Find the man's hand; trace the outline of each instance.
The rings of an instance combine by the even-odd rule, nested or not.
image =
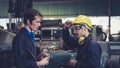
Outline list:
[[[64,23],[64,27],[67,28],[71,27],[72,23],[70,20],[68,20]]]
[[[77,60],[72,59],[69,61],[69,65],[72,67],[74,67],[77,62]]]
[[[37,64],[37,66],[44,66],[49,64],[49,58],[46,57],[46,58],[41,59],[40,61],[36,62]]]
[[[46,58],[50,59],[50,54],[46,53],[41,53],[39,56],[40,60],[43,60],[41,59],[48,57]]]
[[[49,64],[50,54],[46,53],[41,53],[39,56],[39,61],[37,62],[37,66],[44,66]]]

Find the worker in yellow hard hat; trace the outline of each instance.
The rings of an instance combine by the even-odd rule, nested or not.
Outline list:
[[[67,24],[67,21],[64,25],[64,28],[62,32],[63,37],[63,41],[67,44],[67,46],[71,47],[71,49],[75,47],[77,47],[77,54],[76,59],[72,60],[74,59],[70,60],[70,63],[69,63],[71,67],[76,68],[100,68],[100,64],[101,52],[101,48],[97,41],[93,39],[92,38],[91,34],[92,30],[92,24],[90,18],[84,15],[79,15],[79,16],[75,18],[74,22],[70,24],[71,23]],[[69,30],[70,27],[73,31],[73,35],[70,35]]]

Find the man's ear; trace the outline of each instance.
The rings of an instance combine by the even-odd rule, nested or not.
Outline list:
[[[30,22],[28,18],[27,20],[27,24],[30,24]]]

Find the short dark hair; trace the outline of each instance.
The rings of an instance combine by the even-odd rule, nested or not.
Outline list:
[[[35,18],[36,15],[37,17],[37,15],[41,17],[42,17],[42,14],[38,11],[34,9],[30,8],[31,9],[27,9],[24,13],[24,23],[26,26],[28,18],[31,24],[32,22]]]

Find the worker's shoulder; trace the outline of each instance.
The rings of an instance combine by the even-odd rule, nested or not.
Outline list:
[[[18,32],[14,38],[15,39],[24,39],[26,35],[22,32]]]
[[[100,45],[96,40],[92,39],[90,43],[91,43],[91,46],[100,46]]]

